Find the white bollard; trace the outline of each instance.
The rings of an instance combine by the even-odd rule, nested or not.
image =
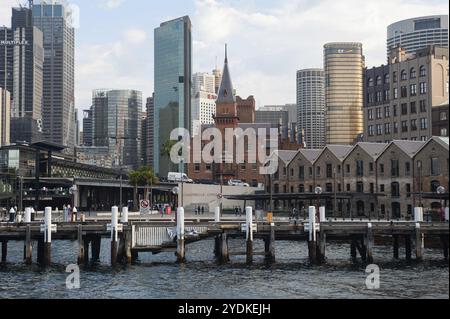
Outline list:
[[[415,222],[423,222],[423,208],[419,207],[416,207],[414,208]]]
[[[253,211],[252,207],[247,207],[246,210],[246,220],[247,232],[246,237],[247,241],[253,241]]]
[[[129,214],[128,207],[123,207],[122,210],[121,223],[124,224],[128,223],[129,218]]]
[[[44,242],[47,243],[51,243],[52,225],[52,208],[50,207],[46,207],[45,210],[44,221],[45,227],[44,238]]]
[[[218,223],[220,222],[220,207],[216,207],[215,210],[215,222]]]
[[[326,222],[326,209],[325,207],[321,207],[319,208],[320,216],[320,222]]]
[[[118,221],[119,209],[117,206],[113,206],[112,208],[111,221],[111,241],[117,242],[118,240]]]
[[[181,207],[177,209],[177,235],[178,240],[184,240],[185,230],[185,212],[183,207]]]
[[[309,209],[309,237],[310,241],[316,241],[316,230],[315,232],[316,224],[316,207],[312,206],[310,206]]]
[[[26,209],[25,207],[24,222],[27,223],[31,223],[31,209],[32,208],[28,207]]]
[[[449,222],[449,207],[446,207],[445,210],[445,221],[448,222]]]

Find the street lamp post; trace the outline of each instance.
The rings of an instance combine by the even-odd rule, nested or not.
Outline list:
[[[440,201],[441,209],[440,215],[441,213],[441,221],[445,221],[445,208],[443,203],[443,199],[441,197]],[[446,189],[442,186],[439,186],[437,189],[437,193],[440,195],[444,195],[446,193]]]
[[[317,196],[317,208],[316,215],[320,210],[320,195],[323,193],[323,189],[320,187],[316,187],[315,190],[315,192]]]
[[[422,184],[422,163],[420,160],[417,164],[418,168],[419,180],[419,207],[422,207],[422,193],[423,189]]]

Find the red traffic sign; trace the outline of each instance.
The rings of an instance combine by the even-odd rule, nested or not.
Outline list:
[[[149,201],[145,200],[142,200],[140,203],[141,208],[149,208]]]

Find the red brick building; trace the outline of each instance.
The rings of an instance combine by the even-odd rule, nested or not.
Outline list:
[[[225,145],[225,129],[241,129],[245,131],[248,129],[253,129],[260,134],[259,129],[264,129],[267,140],[270,136],[270,129],[277,129],[278,149],[289,150],[299,150],[302,144],[297,141],[296,132],[289,133],[287,129],[271,124],[255,124],[255,115],[256,103],[254,97],[251,96],[245,100],[235,96],[229,69],[228,62],[227,53],[225,53],[225,61],[223,74],[216,104],[216,113],[214,117],[215,122],[214,126],[208,125],[201,127],[202,132],[208,128],[214,127],[219,129],[222,135],[222,145]],[[188,165],[188,173],[189,177],[195,180],[206,180],[226,183],[228,180],[241,180],[253,186],[257,186],[265,181],[265,176],[260,174],[260,168],[264,159],[259,159],[258,154],[256,163],[251,163],[249,153],[257,152],[256,145],[249,145],[248,138],[244,140],[244,153],[245,163],[238,163],[236,156],[237,137],[234,137],[233,144],[234,146],[233,163],[216,163],[208,164],[203,162],[199,163],[192,163]],[[266,150],[267,157],[271,156],[269,147]],[[202,141],[202,149],[209,141]],[[224,150],[222,158],[227,157]]]

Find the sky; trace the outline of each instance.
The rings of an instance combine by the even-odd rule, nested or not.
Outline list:
[[[153,93],[153,31],[161,22],[189,14],[193,24],[193,72],[211,72],[217,66],[222,69],[224,54],[224,43],[228,44],[230,68],[234,86],[241,98],[254,94],[258,106],[296,103],[296,71],[302,68],[323,68],[323,45],[328,42],[350,41],[363,43],[367,67],[378,66],[386,62],[386,40],[387,26],[397,21],[414,17],[438,14],[449,14],[448,0],[244,0],[67,0],[79,8],[79,26],[76,30],[75,67],[75,104],[79,110],[90,108],[93,90],[104,88],[141,90],[145,99]],[[23,0],[0,0],[0,25],[10,26],[11,7],[27,1]]]

